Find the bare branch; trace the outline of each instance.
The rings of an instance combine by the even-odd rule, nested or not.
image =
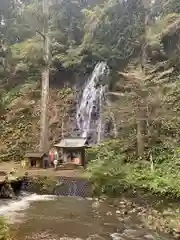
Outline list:
[[[36,32],[44,39],[42,40],[45,40],[45,36],[42,32],[37,29],[36,28]]]

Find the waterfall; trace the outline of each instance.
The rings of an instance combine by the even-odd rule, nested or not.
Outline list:
[[[93,143],[97,143],[100,142],[101,138],[102,126],[102,122],[101,113],[102,107],[105,101],[105,96],[107,89],[108,78],[110,70],[109,69],[108,65],[104,62],[99,62],[95,67],[93,72],[91,76],[88,80],[86,85],[83,91],[80,103],[78,107],[77,112],[76,118],[77,126],[81,133],[81,136],[85,138],[89,138],[90,137],[93,141]]]

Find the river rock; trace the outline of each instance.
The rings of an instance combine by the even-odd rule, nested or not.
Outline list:
[[[92,204],[93,209],[94,208],[98,208],[100,205],[101,204],[97,201],[93,203]]]
[[[168,210],[164,210],[163,212],[163,216],[173,216],[176,215],[172,212]]]
[[[99,234],[93,234],[95,235],[91,235],[85,240],[104,240],[104,238],[103,237],[98,235]]]
[[[123,215],[127,215],[128,213],[129,212],[125,209],[123,209],[122,212]]]
[[[180,228],[174,228],[173,230],[176,234],[180,235]]]
[[[114,233],[110,235],[113,240],[124,240],[120,233]]]
[[[107,216],[111,216],[113,214],[111,212],[107,212],[106,214]]]
[[[94,199],[90,197],[85,198],[89,201],[92,201]]]
[[[117,220],[121,222],[125,221],[123,220],[125,219],[121,217],[117,217]]]
[[[135,213],[136,211],[136,209],[134,207],[133,209],[128,212],[131,213]]]
[[[125,229],[123,235],[129,238],[135,239],[143,236],[144,234],[144,232],[140,230],[129,229]]]
[[[116,210],[116,214],[120,214],[121,213],[120,210]]]
[[[10,184],[11,183],[7,183],[3,185],[1,189],[0,195],[3,197],[8,198],[13,198],[14,196],[14,192]]]
[[[153,235],[149,234],[148,234],[144,236],[145,239],[150,240],[154,240],[154,239]]]

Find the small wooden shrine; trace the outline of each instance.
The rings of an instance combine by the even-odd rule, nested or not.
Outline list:
[[[26,158],[24,159],[28,162],[28,166],[31,167],[41,168],[45,167],[43,165],[43,160],[45,153],[41,152],[30,152],[26,153],[24,157]]]
[[[88,147],[86,138],[76,137],[68,137],[70,138],[65,138],[61,140],[59,144],[54,145],[54,147],[61,151],[62,157],[62,162],[63,164],[70,163],[81,166],[85,167],[86,162],[85,157],[85,149]]]

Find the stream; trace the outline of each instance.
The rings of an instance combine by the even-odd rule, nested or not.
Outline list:
[[[132,239],[137,240],[144,240],[159,239],[170,240],[175,238],[168,234],[159,233],[154,230],[150,230],[146,225],[146,221],[143,220],[144,207],[140,204],[136,205],[133,200],[122,197],[117,199],[98,199],[62,196],[41,195],[35,194],[23,193],[18,199],[13,201],[9,200],[1,200],[0,214],[4,216],[10,224],[12,234],[17,240],[34,239],[40,239],[55,240],[59,239],[64,240],[69,240],[74,239],[78,240],[82,239],[91,240],[104,240],[108,239],[117,240],[128,240]]]

